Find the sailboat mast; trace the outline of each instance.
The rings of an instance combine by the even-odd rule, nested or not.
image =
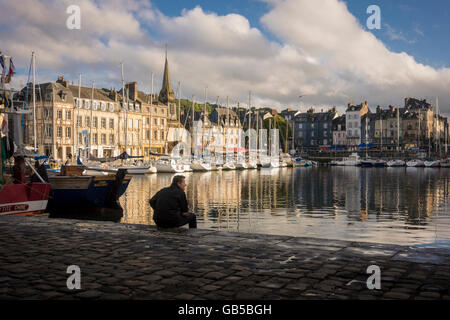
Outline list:
[[[229,136],[230,118],[229,109],[229,98],[227,95],[226,100],[227,117],[226,132],[226,137],[225,142],[226,140],[225,148],[226,154],[228,154],[228,150]]]
[[[207,92],[207,88],[209,87],[205,87],[205,94],[204,109],[202,125],[202,140],[201,138],[202,144],[202,158],[203,160],[204,152],[204,124],[206,120],[206,110]]]
[[[74,153],[75,153],[75,157],[79,156],[78,153],[78,148],[79,150],[78,143],[78,129],[79,125],[78,124],[79,110],[81,106],[81,73],[79,73],[78,86],[78,106],[76,106],[77,110],[76,119],[74,119],[74,128],[75,126],[74,133],[74,144],[75,148]]]
[[[196,143],[196,141],[194,141],[194,111],[195,105],[194,100],[195,96],[193,94],[192,96],[192,100],[191,117],[191,138],[192,136],[191,143],[191,153],[193,153],[195,159],[195,151],[194,147]],[[193,158],[192,160],[194,160]]]
[[[367,152],[368,146],[368,114],[366,115],[365,132],[365,142],[366,156],[366,160],[368,157],[368,150]]]
[[[91,99],[90,123],[89,130],[89,151],[88,160],[92,150],[92,135],[91,135],[93,123],[93,108],[94,90],[94,81],[92,81]]]
[[[35,85],[36,87],[35,78],[35,54],[36,53],[32,52],[32,60],[33,80],[33,87],[32,91],[33,97],[33,122],[34,142],[34,150],[36,153],[37,149],[37,136],[36,117],[36,100]]]
[[[152,139],[153,133],[152,129],[153,121],[152,117],[153,113],[153,85],[154,75],[152,71],[151,73],[151,82],[150,101],[150,124],[149,131],[150,129],[149,138],[149,144],[150,142],[149,151],[149,159],[151,159],[152,145]]]
[[[124,112],[126,108],[125,105],[125,94],[124,79],[123,62],[121,62],[121,72],[122,90],[122,106]],[[126,136],[126,131],[127,125],[126,121],[126,117],[124,114],[124,120],[125,124],[124,129],[124,152],[126,152],[127,145]]]

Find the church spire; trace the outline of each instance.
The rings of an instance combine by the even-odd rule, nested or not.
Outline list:
[[[170,78],[168,62],[167,53],[167,43],[165,46],[166,49],[165,54],[165,63],[163,79],[162,88],[159,94],[159,100],[163,103],[165,104],[170,103],[174,103],[175,101],[175,97],[174,92],[171,85]]]

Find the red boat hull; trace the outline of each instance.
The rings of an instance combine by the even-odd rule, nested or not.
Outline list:
[[[50,189],[50,184],[46,183],[30,183],[26,184],[12,184],[4,185],[0,191],[0,215],[29,215],[33,214],[44,213],[47,205]]]

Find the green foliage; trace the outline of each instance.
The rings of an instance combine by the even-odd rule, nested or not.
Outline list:
[[[279,129],[279,134],[280,146],[284,151],[286,140],[286,129],[287,131],[288,139],[293,136],[292,135],[292,126],[290,123],[289,126],[287,122],[281,115],[277,115],[272,118],[269,118],[263,121],[263,128],[269,130],[269,126],[273,129]]]
[[[183,110],[185,112],[192,112],[191,107],[192,109],[192,101],[187,99],[181,99],[180,102],[181,110]],[[197,101],[194,105],[194,108],[195,112],[203,112],[204,108],[204,103],[197,103]],[[213,106],[208,103],[207,103],[206,107],[208,115],[209,114],[211,114],[213,107]],[[176,100],[176,103],[178,109],[178,100]]]

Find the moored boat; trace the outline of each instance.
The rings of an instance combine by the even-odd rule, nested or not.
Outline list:
[[[427,167],[440,167],[440,165],[441,161],[439,160],[434,160],[430,159],[426,161],[424,161],[424,166]]]
[[[415,160],[411,160],[406,163],[407,166],[410,167],[424,167],[424,161],[423,161],[419,159],[413,159]]]
[[[98,220],[119,221],[123,214],[123,210],[118,201],[119,197],[125,192],[129,184],[131,177],[125,169],[119,169],[116,174],[111,174],[102,176],[82,175],[83,167],[79,170],[74,170],[64,175],[49,176],[49,182],[51,187],[50,198],[47,209],[51,217],[72,218]],[[67,172],[67,170],[62,170],[62,173]]]
[[[405,161],[397,159],[398,160],[390,160],[386,163],[388,167],[401,167],[405,166]]]

